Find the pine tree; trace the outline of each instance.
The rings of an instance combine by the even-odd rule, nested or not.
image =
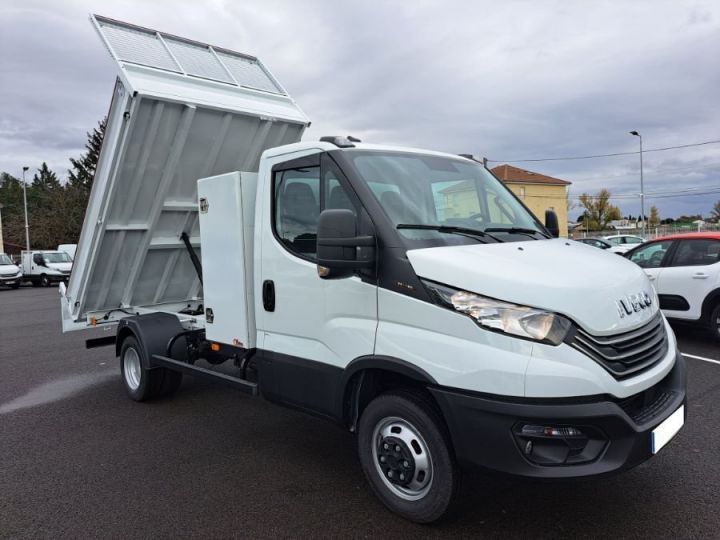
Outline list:
[[[88,140],[85,146],[86,152],[78,159],[70,158],[72,168],[67,172],[70,186],[84,187],[89,193],[93,181],[105,132],[107,121],[107,116],[98,123],[98,127],[87,133]]]
[[[38,173],[34,175],[32,183],[35,186],[45,190],[50,190],[60,188],[60,183],[55,173],[49,169],[46,162],[43,162],[41,168],[38,169]]]

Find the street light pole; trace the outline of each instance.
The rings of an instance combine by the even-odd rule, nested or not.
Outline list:
[[[640,195],[641,199],[641,207],[642,229],[641,236],[645,239],[646,231],[646,222],[644,200],[644,189],[643,166],[643,154],[642,135],[637,131],[631,131],[630,133],[631,135],[639,137],[640,149],[640,183],[641,191]]]
[[[27,166],[23,166],[22,171],[23,191],[25,222],[26,250],[30,251],[29,228],[28,219],[27,200],[26,189],[25,172],[30,168]]]

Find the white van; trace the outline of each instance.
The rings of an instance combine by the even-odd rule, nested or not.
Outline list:
[[[21,251],[21,262],[24,281],[32,282],[33,286],[40,286],[47,287],[57,282],[67,281],[70,276],[73,262],[69,255],[63,251],[31,250],[31,251]]]
[[[0,286],[7,286],[16,289],[20,286],[23,274],[19,266],[15,265],[10,257],[4,253],[0,253]]]
[[[92,20],[120,69],[103,147],[69,285],[60,287],[64,331],[109,325],[115,335],[87,340],[87,347],[113,345],[128,397],[142,402],[176,392],[183,374],[212,379],[254,396],[330,419],[357,435],[359,462],[373,491],[389,509],[416,522],[430,522],[440,518],[454,501],[462,469],[475,466],[532,478],[559,479],[607,475],[628,469],[654,456],[679,432],[685,420],[685,364],[650,283],[642,269],[620,256],[558,237],[557,215],[548,211],[542,224],[489,170],[473,159],[445,153],[363,143],[351,137],[324,137],[319,141],[298,142],[309,120],[257,59],[97,16]],[[268,453],[285,444],[279,431],[278,440],[267,444]],[[224,362],[228,372],[208,369]]]

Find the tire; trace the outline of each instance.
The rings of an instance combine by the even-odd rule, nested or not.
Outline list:
[[[387,508],[405,518],[417,523],[432,523],[442,518],[451,507],[458,492],[460,477],[445,424],[431,399],[418,391],[400,390],[383,394],[374,399],[363,412],[358,425],[358,449],[361,465],[372,490]],[[408,479],[403,478],[403,473],[408,474]]]
[[[50,284],[50,280],[46,274],[42,274],[40,278],[40,286],[45,287],[49,287],[51,283]]]
[[[20,283],[16,283],[9,286],[13,289],[18,289],[20,287]]]
[[[714,308],[710,314],[710,317],[708,323],[708,328],[712,336],[716,341],[720,341],[720,302]]]
[[[162,368],[146,369],[143,366],[145,352],[134,336],[129,336],[123,341],[120,356],[120,370],[125,388],[130,398],[139,402],[150,400],[162,395],[166,369]]]

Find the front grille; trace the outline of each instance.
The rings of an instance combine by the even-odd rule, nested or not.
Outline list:
[[[13,272],[9,273],[6,273],[0,274],[0,277],[6,278],[15,277],[17,274],[17,272]]]
[[[655,317],[645,325],[635,330],[609,336],[595,336],[577,327],[568,344],[596,361],[614,376],[620,379],[648,368],[664,357],[668,350],[668,339],[661,313],[658,311]]]

